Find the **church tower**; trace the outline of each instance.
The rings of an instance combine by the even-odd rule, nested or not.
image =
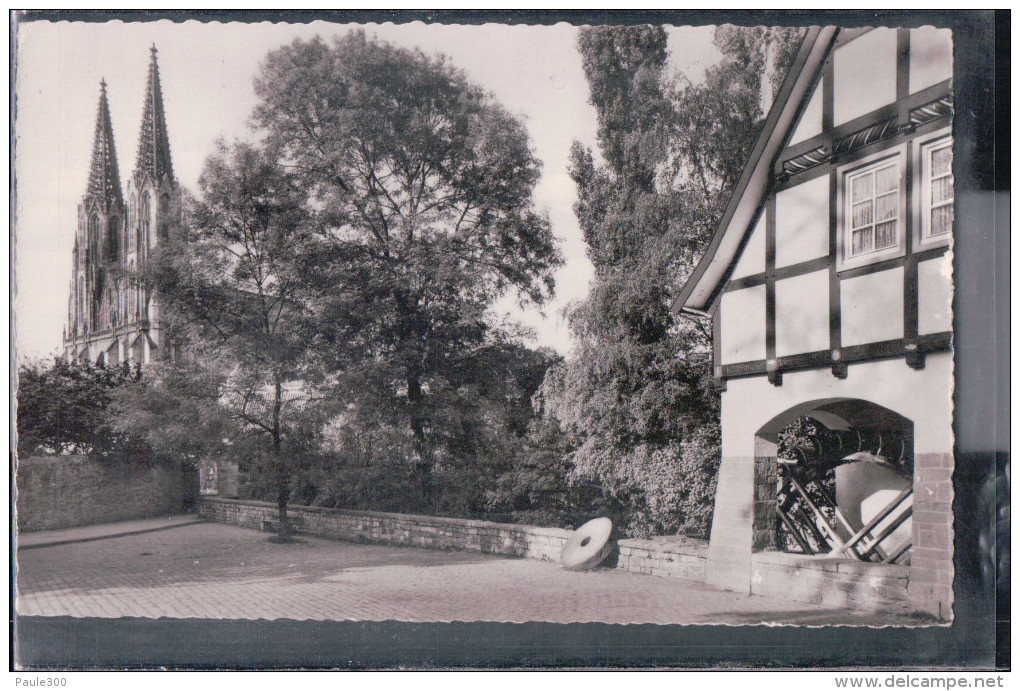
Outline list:
[[[169,233],[180,207],[180,187],[174,178],[155,46],[152,47],[135,167],[127,183],[127,199],[122,195],[105,82],[102,82],[88,186],[79,208],[79,221],[74,250],[74,264],[64,344],[67,360],[115,365],[126,361],[141,364],[172,354],[162,347],[158,301],[135,276],[152,250]]]

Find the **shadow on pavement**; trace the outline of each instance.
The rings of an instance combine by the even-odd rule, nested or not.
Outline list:
[[[198,524],[207,523],[206,519],[195,519],[189,521],[163,526],[133,530],[128,530],[74,538],[56,539],[49,541],[26,541],[26,537],[36,535],[31,533],[27,533],[19,539],[17,551],[36,549],[120,538],[129,536],[177,529]]]

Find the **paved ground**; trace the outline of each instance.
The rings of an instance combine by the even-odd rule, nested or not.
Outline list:
[[[813,605],[718,591],[701,584],[605,569],[586,573],[568,572],[551,563],[466,552],[446,552],[373,545],[360,545],[305,537],[290,546],[268,543],[265,534],[225,525],[197,522],[185,517],[22,535],[18,555],[17,614],[46,617],[260,619],[444,622],[454,621],[543,622],[786,624],[918,625],[914,619],[849,612]]]

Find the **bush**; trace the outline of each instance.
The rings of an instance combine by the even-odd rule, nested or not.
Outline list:
[[[136,435],[117,429],[111,405],[115,392],[125,384],[141,377],[140,370],[129,368],[126,364],[115,367],[73,363],[56,358],[50,364],[39,362],[20,366],[18,372],[17,416],[18,452],[22,457],[32,454],[88,454],[98,458],[148,460],[153,454]]]
[[[713,425],[697,431],[683,441],[656,448],[644,444],[629,450],[625,454],[592,448],[580,450],[587,463],[573,470],[571,481],[588,481],[601,485],[608,514],[625,534],[634,537],[647,537],[653,535],[682,534],[693,537],[707,538],[710,530],[720,457],[719,428]]]

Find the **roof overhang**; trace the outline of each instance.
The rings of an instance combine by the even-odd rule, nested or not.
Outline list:
[[[772,167],[789,136],[803,107],[805,98],[825,60],[838,30],[834,27],[811,27],[807,32],[782,87],[777,95],[709,246],[673,304],[672,311],[698,316],[706,316],[712,308],[755,221],[761,201],[768,192]]]

